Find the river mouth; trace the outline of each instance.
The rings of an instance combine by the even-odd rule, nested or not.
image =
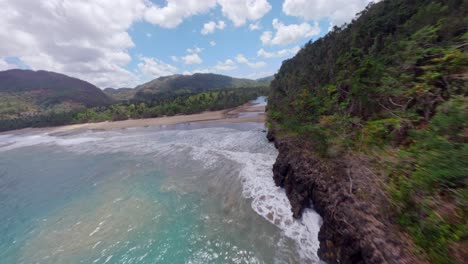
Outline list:
[[[302,220],[294,220],[284,191],[274,185],[271,169],[277,155],[276,148],[265,139],[264,125],[260,123],[227,124],[219,123],[195,123],[172,126],[123,129],[106,131],[88,131],[63,135],[55,135],[45,131],[2,135],[0,146],[0,258],[7,263],[319,263],[316,253],[319,245],[317,237],[321,218],[312,210],[306,211]]]

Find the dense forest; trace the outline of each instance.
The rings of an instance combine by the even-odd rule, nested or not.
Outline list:
[[[269,83],[246,79],[235,78],[228,76],[209,73],[196,73],[192,75],[174,75],[161,77],[135,87],[135,98],[142,99],[153,96],[157,96],[160,94],[165,94],[169,93],[176,94],[181,94],[214,90],[229,88],[264,86],[269,84]]]
[[[295,57],[284,62],[273,82],[269,99],[269,126],[276,131],[276,137],[297,137],[312,144],[315,152],[325,160],[337,159],[345,153],[357,153],[368,156],[373,162],[373,170],[384,176],[385,190],[392,202],[394,219],[416,244],[415,252],[432,263],[462,263],[466,253],[468,234],[467,218],[468,136],[468,100],[467,96],[468,58],[466,51],[468,47],[468,2],[461,0],[386,0],[368,6],[352,23],[333,29],[327,36],[305,45]]]
[[[41,112],[40,114],[0,119],[0,131],[4,131],[29,127],[44,127],[91,122],[113,121],[130,119],[149,118],[182,114],[192,114],[210,110],[217,110],[235,107],[254,99],[259,96],[268,94],[269,86],[259,86],[257,87],[245,87],[226,89],[208,91],[206,92],[177,94],[171,93],[162,93],[155,96],[147,97],[140,99],[134,99],[106,106],[102,106],[89,108],[83,107],[71,110],[54,110]]]

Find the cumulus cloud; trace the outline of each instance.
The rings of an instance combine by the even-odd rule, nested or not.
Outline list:
[[[125,86],[135,84],[136,80],[134,74],[124,68],[131,60],[127,50],[135,45],[127,31],[133,23],[141,17],[146,7],[144,0],[126,0],[76,1],[72,0],[52,1],[1,0],[0,19],[0,38],[3,42],[0,46],[0,58],[11,57],[16,57],[34,70],[42,69],[59,72],[89,81],[99,86]]]
[[[146,21],[160,26],[166,28],[174,28],[183,22],[184,19],[192,16],[202,14],[208,11],[212,8],[216,6],[216,0],[202,0],[204,1],[196,0],[167,0],[166,6],[161,7],[161,6],[153,4],[146,11],[144,16]]]
[[[165,28],[174,28],[181,24],[185,19],[195,15],[199,15],[207,12],[218,5],[220,6],[224,16],[231,20],[236,27],[244,25],[248,21],[254,21],[261,18],[272,9],[267,0],[193,0],[167,0],[165,6],[151,4],[145,13],[145,20],[153,24],[155,24]]]
[[[273,27],[276,31],[275,35],[270,31],[263,32],[260,38],[264,45],[285,45],[293,43],[307,37],[311,37],[320,33],[320,27],[316,21],[313,26],[305,22],[300,24],[296,24],[286,25],[281,22],[277,19],[274,19],[272,23]]]
[[[256,62],[252,62],[247,59],[243,54],[238,54],[236,57],[236,61],[240,64],[244,64],[250,66],[248,67],[256,69],[261,68],[266,66],[266,63],[261,61]]]
[[[271,10],[271,6],[267,0],[218,0],[218,2],[221,6],[222,12],[225,16],[231,20],[236,27],[238,27],[246,24],[247,21],[253,21],[257,20],[261,18]]]
[[[225,60],[227,61],[222,62],[218,62],[213,68],[213,70],[218,71],[230,71],[238,68],[237,67],[236,63],[233,60],[229,59]],[[209,69],[208,71],[210,71]]]
[[[197,53],[193,53],[185,56],[181,58],[184,63],[185,64],[190,65],[197,64],[201,64],[203,62],[199,55]]]
[[[223,21],[218,21],[217,23],[213,21],[211,21],[209,22],[204,24],[204,25],[201,31],[201,34],[205,35],[214,33],[216,29],[223,30],[226,26],[225,22]]]
[[[147,76],[154,78],[175,74],[177,72],[177,68],[171,65],[165,63],[161,61],[154,58],[146,57],[141,57],[140,59],[140,63],[138,64],[138,68],[140,72]]]
[[[290,56],[295,55],[300,49],[299,45],[289,49],[285,49],[279,50],[275,52],[268,52],[262,48],[257,52],[257,56],[265,58],[274,58]]]
[[[192,47],[194,48],[190,48],[186,49],[187,55],[180,58],[184,63],[184,64],[188,65],[199,64],[203,63],[203,61],[199,55],[204,49],[196,46]],[[174,61],[178,61],[180,59],[179,58],[172,56],[175,58],[170,58]]]
[[[249,29],[252,31],[260,30],[262,28],[259,22],[255,22],[257,23],[252,23],[249,25]]]
[[[328,0],[285,0],[283,4],[283,12],[288,15],[300,17],[307,20],[319,20],[327,17],[333,25],[341,25],[346,22],[349,22],[357,13],[361,11],[371,2],[377,2],[380,0],[336,0],[332,1]]]
[[[214,47],[215,46],[216,46],[217,43],[215,41],[211,41],[209,42],[210,46]]]

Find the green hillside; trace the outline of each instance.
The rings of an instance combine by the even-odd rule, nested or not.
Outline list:
[[[262,83],[269,85],[274,79],[274,76],[269,76],[261,78],[260,78],[256,80],[257,82]]]
[[[235,78],[227,76],[209,73],[205,74],[198,73],[191,75],[176,75],[161,77],[136,87],[136,92],[135,99],[141,99],[151,97],[160,94],[180,94],[201,92],[229,88],[260,86],[263,85],[253,80]]]
[[[33,115],[47,111],[66,111],[80,107],[92,107],[108,105],[113,100],[95,86],[87,82],[61,74],[52,72],[23,70],[16,69],[0,72],[0,118],[9,118],[24,115],[28,116]]]
[[[124,101],[129,100],[133,98],[135,94],[135,89],[131,88],[117,88],[119,89],[113,88],[105,88],[103,91],[111,98],[112,98],[117,101]]]
[[[369,6],[350,24],[340,28],[336,27],[326,36],[312,43],[308,43],[294,58],[284,61],[272,84],[269,100],[269,126],[276,131],[276,137],[297,137],[312,144],[315,151],[325,160],[337,160],[346,154],[358,153],[367,156],[374,164],[373,170],[385,184],[385,192],[392,201],[394,219],[416,244],[415,252],[433,263],[462,263],[466,261],[468,232],[467,219],[468,190],[466,185],[468,174],[468,100],[467,96],[468,58],[466,51],[468,47],[468,2],[461,0],[386,0]]]

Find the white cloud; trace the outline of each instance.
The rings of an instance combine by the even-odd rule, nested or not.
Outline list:
[[[138,68],[144,75],[149,76],[153,78],[157,78],[163,76],[171,75],[176,73],[177,72],[177,68],[171,65],[165,63],[154,58],[145,57],[141,57],[140,60],[141,61],[138,65]]]
[[[248,62],[247,58],[243,55],[242,54],[238,54],[236,57],[236,61],[239,63],[248,63]]]
[[[249,61],[244,55],[240,54],[239,53],[236,57],[236,61],[240,64],[245,64],[252,68],[256,69],[261,68],[266,66],[266,63],[262,61],[254,62]]]
[[[286,25],[281,22],[277,19],[274,19],[272,23],[273,26],[276,31],[275,35],[270,31],[263,32],[260,38],[264,45],[285,45],[293,43],[307,37],[311,37],[320,33],[320,27],[316,21],[313,26],[305,22],[300,24],[296,24]]]
[[[247,65],[252,68],[256,69],[265,67],[266,65],[266,63],[262,61],[257,61],[259,62],[249,62]]]
[[[167,0],[166,6],[162,7],[153,4],[146,10],[145,15],[145,19],[149,22],[160,26],[166,28],[174,28],[183,22],[184,19],[192,16],[202,14],[208,11],[212,8],[216,6],[216,0],[202,0],[204,1],[196,0]]]
[[[236,64],[233,60],[229,59],[225,60],[227,61],[221,62],[219,62],[212,68],[216,71],[229,71],[237,69],[237,65]]]
[[[258,69],[266,66],[266,63],[262,61],[254,62],[253,62],[248,59],[242,54],[238,54],[234,59],[228,59],[224,61],[218,61],[217,64],[211,67],[206,68],[202,69],[197,69],[191,72],[187,71],[183,74],[204,73],[212,73],[227,72],[232,71],[238,69],[241,64],[244,64],[254,69]]]
[[[0,71],[3,71],[11,69],[18,68],[16,65],[8,63],[8,62],[3,59],[0,58]]]
[[[328,0],[285,0],[283,4],[283,12],[288,15],[300,17],[309,20],[319,20],[325,18],[329,18],[334,25],[341,25],[346,22],[349,22],[356,14],[364,9],[372,0],[336,0],[332,1]]]
[[[187,71],[186,71],[182,74],[187,75],[191,75],[197,73],[212,73],[213,71],[214,70],[206,69],[197,69],[195,70],[191,71],[193,72]]]
[[[262,28],[259,22],[255,22],[257,23],[252,23],[249,25],[249,29],[252,31],[260,30]]]
[[[242,26],[248,21],[255,21],[261,18],[271,10],[271,6],[267,0],[218,0],[218,2],[221,6],[222,11],[225,16],[231,20],[236,27]]]
[[[189,53],[193,54],[194,53],[200,53],[205,49],[201,48],[200,48],[196,46],[193,47],[195,48],[190,48],[186,49],[186,52]]]
[[[236,27],[244,25],[248,21],[254,21],[261,18],[272,9],[267,0],[185,0],[166,0],[165,6],[161,6],[147,2],[150,6],[146,11],[144,16],[146,21],[165,28],[174,28],[181,24],[185,19],[195,15],[199,15],[207,12],[218,5],[220,5],[223,15],[232,21]]]
[[[274,52],[269,52],[265,51],[262,47],[257,53],[257,56],[265,58],[273,58],[284,57],[294,55],[300,50],[300,47],[299,46],[295,46],[295,47],[288,49],[284,49]]]
[[[205,35],[214,33],[216,29],[222,30],[224,29],[226,25],[224,21],[218,21],[217,23],[213,21],[211,21],[209,22],[204,24],[202,31],[201,29],[201,34]]]
[[[124,68],[131,60],[127,50],[135,46],[127,31],[136,20],[140,19],[146,7],[145,0],[124,0],[76,1],[72,0],[50,1],[0,0],[1,7],[0,12],[0,39],[2,43],[0,47],[0,58],[11,57],[17,57],[34,71],[39,69],[59,72],[89,81],[101,87],[113,86],[117,87],[136,85],[136,76]]]
[[[263,44],[270,43],[272,39],[273,35],[274,34],[270,31],[267,31],[263,32],[260,38],[260,39]]]
[[[217,43],[214,41],[210,41],[209,43],[212,47],[216,46]]]
[[[183,63],[187,65],[199,64],[203,63],[203,61],[199,55],[204,49],[196,46],[192,47],[194,48],[187,48],[186,51],[188,54],[185,56],[181,57],[171,56],[171,60],[175,62],[179,62],[181,59]]]
[[[199,55],[197,53],[193,53],[188,55],[187,55],[181,58],[184,63],[185,64],[190,65],[197,64],[201,64],[203,62]]]

